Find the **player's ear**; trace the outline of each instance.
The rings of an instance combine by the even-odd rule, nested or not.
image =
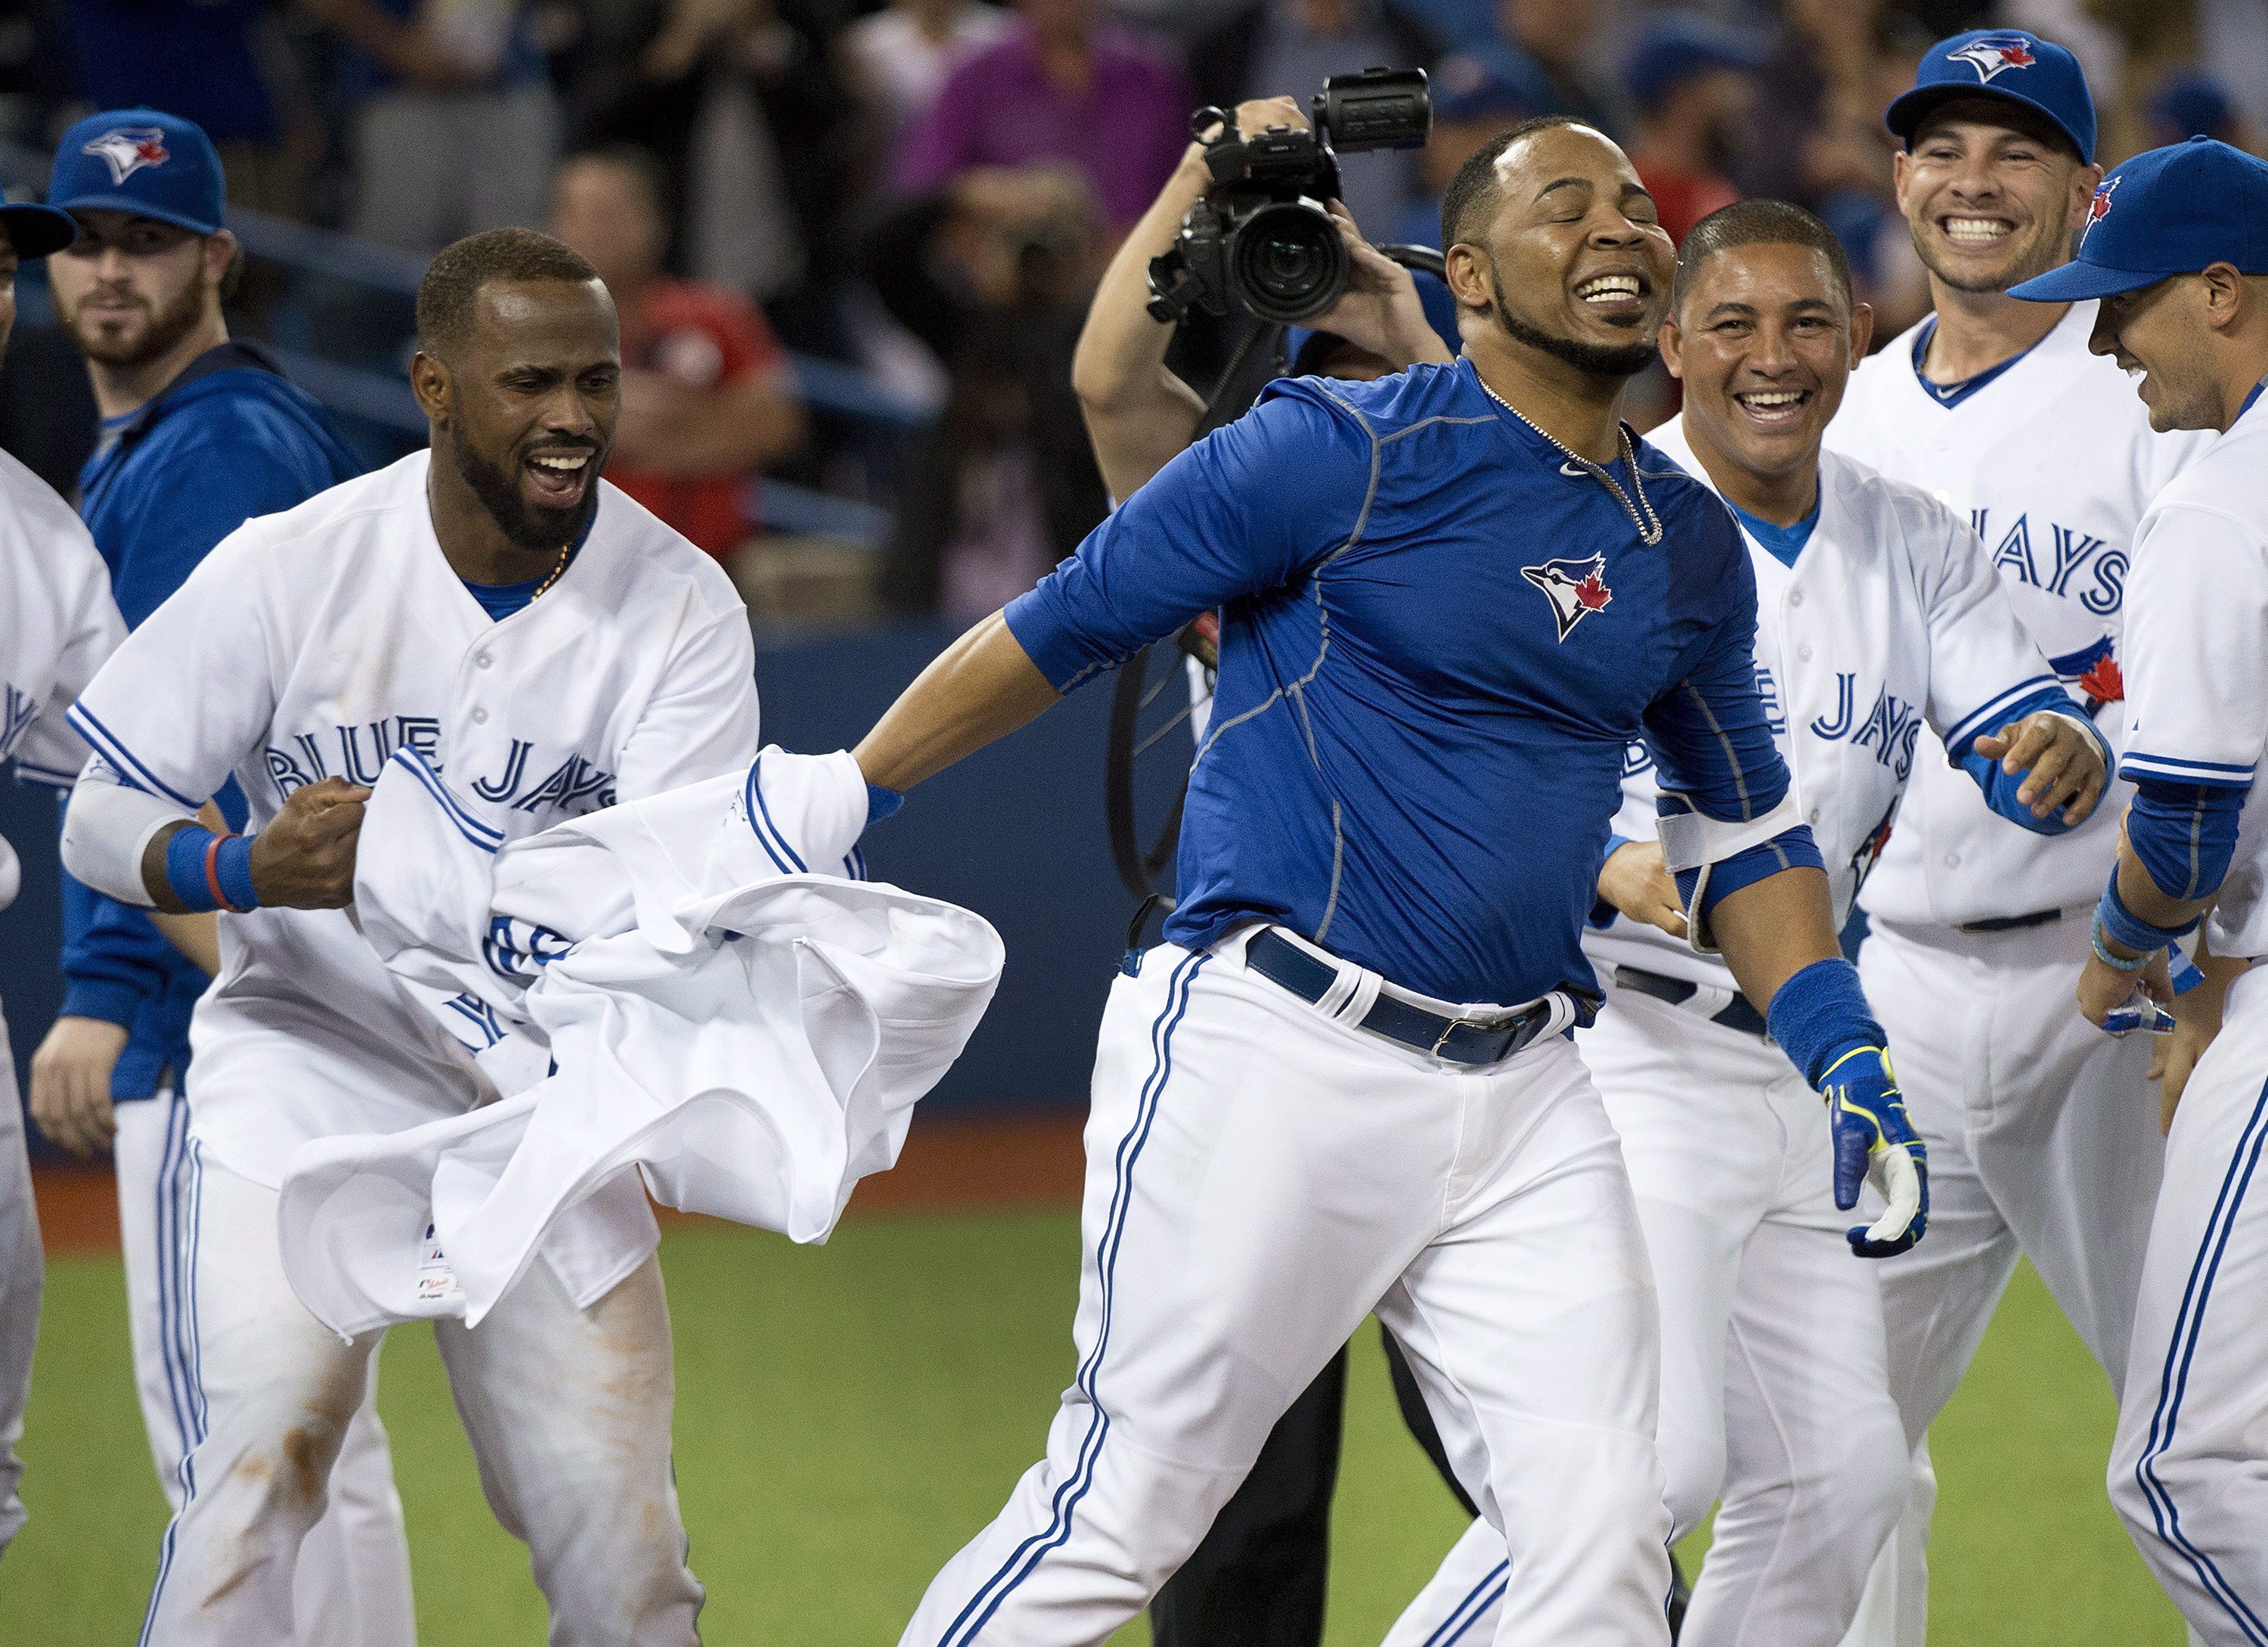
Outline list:
[[[2095,193],[2104,174],[2104,168],[2099,165],[2088,165],[2073,173],[2068,205],[2067,228],[2074,233],[2083,231],[2088,224]]]
[[[1444,280],[1459,307],[1487,308],[1491,299],[1488,280],[1488,255],[1483,248],[1461,241],[1450,247],[1445,255]]]
[[[2205,322],[2214,331],[2225,331],[2236,322],[2246,308],[2246,278],[2231,264],[2221,261],[2208,266],[2199,276]]]
[[[1855,370],[1868,352],[1873,341],[1875,316],[1871,305],[1860,301],[1852,307],[1849,327],[1851,366]]]
[[[445,421],[450,410],[449,403],[450,375],[447,367],[437,356],[422,350],[414,355],[409,369],[410,384],[421,409],[431,421]]]
[[[1672,378],[1681,380],[1683,375],[1679,352],[1682,348],[1682,329],[1673,312],[1665,316],[1658,334],[1657,347],[1660,359]]]

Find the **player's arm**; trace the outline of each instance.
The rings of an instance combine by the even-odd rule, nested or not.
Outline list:
[[[1771,738],[1754,670],[1755,600],[1752,576],[1735,540],[1727,558],[1731,607],[1695,667],[1647,712],[1648,734],[1660,772],[1660,838],[1683,902],[1695,948],[1718,949],[1750,1001],[1762,1005],[1772,1037],[1827,1102],[1835,1144],[1834,1190],[1838,1208],[1854,1208],[1863,1182],[1873,1176],[1889,1207],[1880,1220],[1847,1231],[1853,1251],[1865,1257],[1888,1257],[1913,1246],[1926,1229],[1926,1156],[1905,1119],[1880,1027],[1839,945],[1823,861],[1794,807],[1789,773]]]
[[[2242,810],[2268,738],[2268,691],[2262,691],[2257,662],[2260,595],[2268,591],[2268,550],[2230,518],[2182,506],[2156,516],[2137,551],[2137,565],[2147,558],[2153,576],[2136,580],[2129,595],[2126,681],[2131,733],[2119,775],[2137,786],[2121,834],[2117,863],[2099,902],[2077,994],[2082,1014],[2099,1025],[2139,988],[2161,999],[2167,987],[2149,974],[2152,962],[2169,944],[2193,929],[2218,891],[2234,855]]]
[[[2070,698],[2019,617],[1976,531],[1949,510],[1900,500],[1900,523],[1921,577],[1931,646],[1928,720],[1947,750],[1948,759],[1969,774],[1995,813],[2037,834],[2062,834],[2090,816],[2107,786],[2112,758],[2109,745],[2080,705]]]
[[[1036,718],[1061,695],[1114,668],[1138,650],[1168,637],[1196,616],[1242,595],[1280,587],[1345,540],[1371,485],[1370,436],[1308,389],[1271,393],[1254,411],[1184,451],[1116,512],[1035,589],[974,627],[919,676],[853,751],[869,783],[902,792]]]

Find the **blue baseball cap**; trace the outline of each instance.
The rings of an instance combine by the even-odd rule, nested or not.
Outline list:
[[[1431,71],[1429,83],[1436,126],[1494,119],[1510,124],[1553,107],[1556,98],[1549,85],[1532,66],[1505,57],[1459,54],[1445,58]]]
[[[1922,57],[1914,86],[1891,102],[1884,114],[1885,126],[1908,145],[1923,120],[1938,107],[1952,100],[1982,97],[2014,102],[2041,114],[2073,142],[2084,163],[2093,164],[2096,133],[2095,111],[2079,62],[2068,49],[2021,30],[1979,30],[1962,33],[1932,46]]]
[[[1703,73],[1719,70],[1754,71],[1770,61],[1770,48],[1762,36],[1694,13],[1672,11],[1658,14],[1644,29],[1622,66],[1622,78],[1632,100],[1643,108],[1653,108],[1685,82]]]
[[[2061,302],[2100,298],[2146,287],[2174,275],[2195,273],[2217,262],[2228,262],[2247,275],[2268,275],[2268,163],[2214,139],[2198,136],[2183,143],[2146,151],[2109,172],[2096,189],[2075,261],[2010,288],[2007,295],[2026,300]]]
[[[48,204],[62,210],[112,210],[167,222],[204,235],[219,230],[225,220],[225,177],[218,154],[204,131],[191,121],[146,108],[99,113],[72,126],[58,143],[48,188]]]
[[[49,206],[26,203],[0,203],[0,232],[19,262],[43,258],[70,245],[77,234],[77,224],[68,214]]]

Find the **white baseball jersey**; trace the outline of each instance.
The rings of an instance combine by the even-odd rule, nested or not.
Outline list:
[[[611,485],[602,488],[593,528],[564,574],[545,595],[499,622],[490,620],[440,553],[425,499],[429,454],[422,452],[232,533],[116,653],[71,711],[71,721],[125,781],[190,809],[235,775],[257,831],[296,787],[332,775],[370,785],[397,747],[418,750],[482,801],[504,839],[533,833],[563,819],[744,767],[758,748],[752,640],[741,601],[714,562]],[[221,920],[222,973],[192,1019],[194,1126],[204,1148],[244,1177],[272,1188],[301,1141],[342,1133],[396,1130],[468,1108],[478,1086],[462,1053],[397,987],[343,911],[261,910]]]
[[[0,452],[0,763],[13,759],[19,777],[56,787],[70,787],[86,756],[86,746],[67,723],[64,713],[125,634],[100,556],[83,523],[67,503],[14,457]]]
[[[1930,321],[1891,342],[1859,368],[1826,437],[1828,447],[1928,491],[1971,521],[2007,586],[2017,614],[2061,676],[2097,704],[2120,699],[2120,639],[2137,526],[2151,499],[2202,447],[2193,436],[2154,434],[2132,387],[2112,362],[2087,351],[2096,305],[2076,303],[2043,341],[1948,407],[1922,384],[1914,351]],[[1918,925],[1948,925],[2093,905],[2109,868],[2118,808],[2106,806],[2069,835],[2048,838],[2009,827],[1989,811],[1972,780],[1946,763],[1933,732],[1923,731],[1901,823],[1859,901],[1874,918]],[[2120,713],[2112,709],[2097,720],[2116,746]]]
[[[2121,777],[2245,789],[2251,785],[2268,739],[2268,501],[2260,493],[2268,458],[2268,407],[2257,403],[2153,504],[2138,535],[2128,642],[2127,737]],[[2238,843],[2210,924],[2213,953],[2250,958],[2268,955],[2268,806],[2253,801],[2242,813]]]
[[[2057,677],[2020,620],[1977,535],[1959,516],[1915,487],[1886,478],[1848,457],[1822,453],[1820,519],[1793,568],[1744,534],[1758,587],[1757,676],[1773,734],[1793,776],[1795,797],[1827,865],[1838,925],[1878,857],[1918,766],[2000,727],[2013,705],[2057,684]],[[1624,964],[1730,990],[1736,987],[1727,966],[1653,927],[1617,914],[1610,927],[1587,934],[1584,948],[1602,966]],[[1642,744],[1628,756],[1616,833],[1635,839],[1653,837],[1658,783]],[[1647,438],[1697,478],[1708,476],[1675,422]],[[1948,767],[1945,776],[1982,801],[1968,774]],[[1993,831],[2026,836],[2019,825],[1987,813]]]

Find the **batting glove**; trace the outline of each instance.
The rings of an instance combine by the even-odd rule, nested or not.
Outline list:
[[[1834,1181],[1836,1206],[1845,1211],[1856,1207],[1862,1184],[1871,1178],[1887,1203],[1887,1210],[1872,1225],[1853,1226],[1845,1233],[1855,1254],[1867,1258],[1884,1258],[1905,1252],[1917,1244],[1926,1232],[1928,1209],[1926,1149],[1911,1128],[1885,1049],[1865,1045],[1842,1055],[1825,1073],[1818,1085],[1829,1110],[1834,1145]]]

